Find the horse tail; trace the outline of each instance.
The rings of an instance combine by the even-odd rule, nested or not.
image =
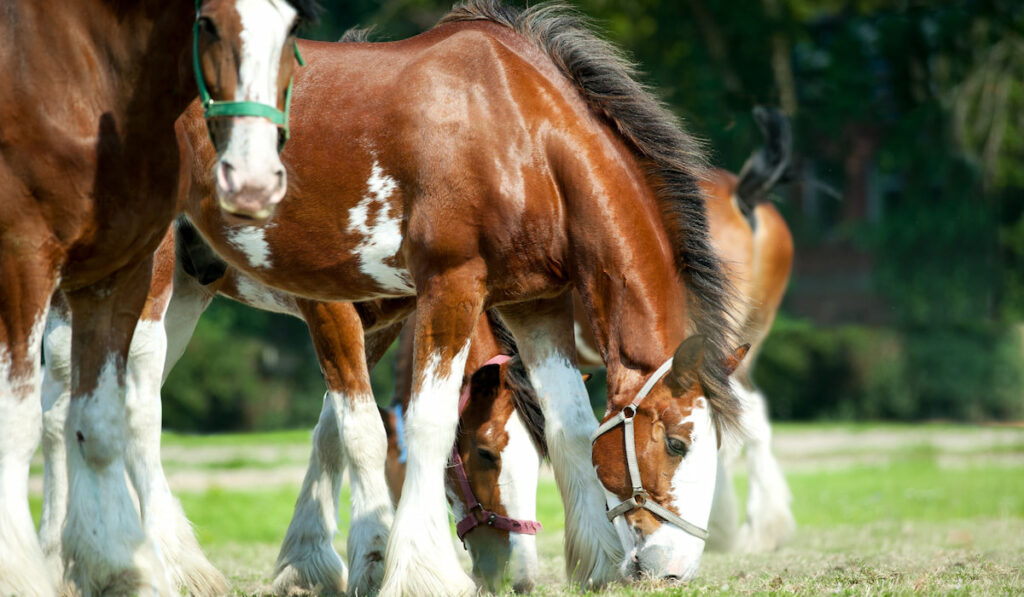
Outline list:
[[[620,49],[593,32],[591,22],[573,9],[559,4],[538,4],[522,10],[505,6],[496,0],[469,0],[454,8],[440,23],[487,20],[510,28],[541,49],[574,86],[594,113],[604,117],[643,162],[661,208],[664,225],[673,245],[676,268],[687,289],[687,308],[694,332],[707,338],[706,356],[703,360],[701,380],[718,419],[729,425],[739,420],[739,404],[729,389],[726,356],[730,351],[728,345],[735,336],[736,321],[725,306],[733,304],[734,291],[728,281],[718,254],[711,243],[705,201],[700,184],[706,177],[707,166],[702,143],[684,131],[681,121],[647,86],[640,82],[638,68]]]
[[[746,161],[740,171],[735,194],[749,213],[760,203],[766,201],[773,188],[780,183],[788,180],[792,154],[792,135],[789,120],[779,109],[757,105],[753,111],[754,117],[765,138],[763,146],[754,151]]]

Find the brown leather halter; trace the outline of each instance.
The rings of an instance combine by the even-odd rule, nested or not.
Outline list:
[[[477,526],[484,525],[511,532],[534,535],[543,528],[541,522],[515,519],[492,512],[484,509],[475,495],[470,484],[464,465],[458,450],[457,440],[452,450],[451,461],[460,489],[469,509],[468,514],[456,524],[456,529],[459,539],[464,542],[464,537]],[[470,398],[470,386],[468,383],[460,397],[459,408],[460,418]],[[512,358],[505,355],[497,355],[482,365],[481,369],[486,366],[495,364],[499,365],[508,361]]]
[[[667,522],[700,539],[706,541],[709,535],[707,530],[687,521],[654,501],[643,486],[636,454],[633,420],[640,404],[647,396],[659,380],[672,368],[673,356],[666,361],[647,380],[630,404],[625,407],[613,417],[604,422],[592,435],[592,444],[602,435],[621,423],[624,428],[624,438],[626,458],[632,489],[632,496],[609,510],[606,515],[611,523],[617,517],[635,509],[646,509]]]

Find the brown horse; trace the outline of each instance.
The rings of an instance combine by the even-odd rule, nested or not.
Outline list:
[[[69,370],[72,382],[68,432],[73,440],[67,455],[72,477],[62,553],[83,594],[133,592],[147,586],[169,593],[157,548],[146,542],[124,481],[125,365],[136,321],[145,308],[154,251],[174,213],[178,160],[172,125],[193,94],[190,42],[195,12],[190,4],[145,0],[113,3],[95,0],[70,3],[41,0],[10,0],[0,16],[0,66],[6,77],[0,96],[0,332],[0,594],[52,595],[55,589],[32,525],[26,493],[29,459],[39,440],[40,343],[52,293],[61,288],[75,316]],[[209,0],[202,8],[201,20],[221,29],[218,36],[203,35],[198,53],[216,100],[250,99],[248,87],[281,88],[277,68],[247,70],[254,49],[263,52],[258,62],[280,55],[298,11],[290,5],[276,1],[271,15],[249,0]],[[235,157],[242,174],[235,183],[258,195],[248,178],[250,155]],[[235,136],[235,125],[222,123],[217,137]],[[250,40],[273,32],[280,46]],[[44,529],[57,536],[61,528]]]
[[[712,241],[726,260],[730,280],[745,299],[737,305],[743,324],[743,338],[752,340],[752,349],[732,378],[744,393],[755,391],[749,377],[751,363],[767,334],[784,292],[792,264],[793,244],[789,230],[776,209],[764,200],[788,167],[791,144],[787,119],[775,110],[759,108],[754,111],[766,135],[766,144],[749,159],[739,178],[723,170],[714,170],[704,184]],[[774,549],[792,529],[788,490],[770,451],[770,428],[762,405],[747,404],[743,414],[745,444],[750,453],[751,487],[747,523],[736,540],[735,497],[728,477],[717,489],[711,524],[713,530],[709,543],[723,549],[734,547],[749,550]],[[499,379],[473,386],[470,402],[483,410],[460,421],[460,435],[476,440],[480,450],[497,455],[507,448],[508,435],[490,433],[490,429],[504,429],[510,419],[508,408],[491,408],[487,405],[511,404],[516,394],[528,396],[533,392],[515,366],[501,367]],[[401,412],[408,407],[413,351],[411,334],[401,334],[396,367],[396,394],[391,410],[383,411],[388,435],[388,482],[394,496],[400,494],[403,475]],[[508,457],[473,460],[466,469],[481,495],[495,490],[497,479],[523,486],[536,483],[536,473],[527,468],[516,473],[505,469]],[[582,310],[577,310],[577,346],[581,366],[603,367],[603,362],[592,342]],[[516,354],[514,343],[505,341],[503,353]],[[543,422],[526,417],[530,428],[543,428]],[[486,345],[478,327],[473,346]],[[643,477],[656,477],[659,471],[642,468]],[[601,467],[602,455],[594,453],[594,462]],[[470,454],[472,446],[462,448]]]
[[[704,184],[712,241],[726,265],[726,271],[738,298],[731,308],[741,327],[739,337],[752,346],[732,377],[733,389],[742,399],[741,432],[724,443],[712,524],[712,543],[716,548],[761,551],[775,549],[791,534],[795,526],[790,507],[791,496],[784,477],[771,451],[771,430],[764,396],[751,381],[750,371],[770,330],[786,289],[793,263],[794,248],[791,233],[780,213],[767,199],[769,191],[786,175],[790,161],[791,137],[788,122],[777,110],[759,107],[753,112],[766,137],[766,145],[750,157],[738,177],[724,170],[714,170]],[[729,469],[732,462],[745,447],[747,454],[749,487],[744,526],[737,529],[735,497]],[[581,366],[600,367],[605,366],[596,343],[585,322],[577,321],[576,345]],[[599,452],[594,452],[594,465],[608,464]],[[643,471],[645,475],[656,476],[657,471]]]
[[[547,439],[567,510],[566,566],[576,580],[600,583],[617,577],[621,544],[605,517],[605,496],[589,462],[590,409],[574,363],[570,287],[579,291],[609,367],[610,412],[621,410],[687,335],[689,321],[704,338],[689,344],[669,377],[652,380],[650,398],[638,407],[638,433],[663,437],[675,464],[714,457],[715,433],[711,413],[727,423],[739,412],[726,386],[726,280],[707,235],[698,149],[667,111],[633,80],[631,67],[569,14],[548,6],[518,12],[483,1],[455,9],[435,30],[406,41],[384,44],[306,44],[310,65],[297,75],[293,108],[294,138],[285,151],[294,191],[264,228],[234,228],[219,212],[206,171],[210,152],[199,120],[184,123],[194,168],[185,210],[202,235],[228,263],[268,286],[313,299],[363,301],[380,297],[416,296],[417,324],[414,394],[407,417],[410,454],[405,485],[388,545],[383,593],[448,593],[472,590],[448,540],[441,472],[455,435],[458,396],[470,338],[481,311],[495,305],[524,347],[522,355],[548,420]],[[641,570],[656,576],[685,577],[693,573],[704,542],[662,515],[627,539]],[[651,495],[664,512],[685,509],[699,527],[709,515],[683,503],[710,504],[714,466],[684,491]],[[343,428],[376,429],[382,451],[386,438],[368,393],[344,416]],[[611,470],[602,479],[610,492],[631,492]],[[604,450],[621,455],[623,473],[627,456],[620,441]],[[681,458],[682,447],[693,443],[698,458]],[[651,517],[649,512],[633,511],[631,519]]]
[[[382,594],[448,594],[472,591],[448,539],[442,473],[455,437],[459,391],[476,321],[486,308],[497,307],[523,347],[522,358],[540,398],[555,475],[567,507],[566,567],[573,580],[600,585],[624,571],[681,579],[695,572],[714,485],[716,424],[735,422],[739,409],[728,388],[728,285],[707,234],[700,151],[669,112],[633,79],[633,67],[565,10],[545,5],[520,12],[481,0],[457,8],[434,30],[409,40],[385,44],[303,44],[310,65],[297,74],[292,117],[294,136],[282,155],[289,164],[289,194],[263,228],[240,227],[221,214],[209,168],[215,159],[196,106],[183,122],[187,214],[216,252],[248,278],[278,289],[265,298],[272,305],[288,295],[328,301],[416,297],[414,390],[407,418],[409,457],[406,481],[388,543]],[[635,413],[635,435],[658,440],[681,475],[675,490],[652,492],[625,483],[627,452],[613,429],[602,450],[621,459],[620,467],[593,472],[589,442],[594,426],[586,393],[575,367],[571,289],[577,289],[609,370],[609,411]],[[343,395],[318,444],[340,433],[350,465],[374,476],[353,481],[353,494],[380,500],[360,522],[369,533],[350,533],[350,539],[377,556],[391,519],[383,470],[386,437],[367,384]],[[618,537],[605,515],[605,490],[620,496],[650,497],[645,508],[626,513],[639,532]],[[310,545],[313,559],[330,553],[331,522],[313,529],[291,527],[286,543]],[[282,559],[278,579],[298,578],[315,565]],[[306,479],[326,499],[331,479],[325,462],[320,477]],[[315,500],[297,504],[297,510],[317,507]],[[363,362],[356,375],[369,379]],[[624,560],[623,546],[635,556]]]

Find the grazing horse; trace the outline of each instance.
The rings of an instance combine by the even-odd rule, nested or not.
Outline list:
[[[752,341],[752,347],[733,377],[741,392],[755,392],[749,376],[751,364],[767,334],[784,292],[792,264],[793,244],[789,230],[776,209],[764,199],[788,166],[791,144],[787,120],[776,110],[759,107],[754,112],[767,137],[765,147],[758,150],[748,161],[739,178],[723,170],[714,170],[704,184],[712,240],[725,259],[730,280],[745,300],[737,304],[743,325],[742,337]],[[747,522],[736,540],[735,498],[730,478],[724,479],[716,494],[709,543],[720,549],[738,548],[752,551],[777,547],[793,529],[788,490],[770,451],[770,430],[763,405],[748,404],[743,414],[745,445],[750,453],[762,452],[750,458],[751,488]],[[486,408],[490,405],[512,404],[515,395],[530,396],[534,393],[515,364],[501,367],[498,379],[470,386],[469,403],[486,406],[480,414],[460,420],[461,439],[464,435],[484,445],[476,448],[490,454],[502,454],[506,437],[488,430],[503,429],[512,421],[509,408]],[[396,393],[390,409],[382,411],[388,436],[388,482],[394,496],[400,495],[404,472],[402,411],[408,408],[413,350],[411,333],[401,334],[396,367]],[[484,495],[493,490],[498,479],[522,485],[537,483],[532,467],[515,472],[503,468],[509,459],[483,456],[466,467],[470,478]],[[582,310],[577,311],[576,341],[581,366],[604,367],[586,327]],[[514,343],[505,340],[502,352],[516,354]],[[526,417],[530,428],[543,428],[543,421]],[[483,343],[479,326],[473,347]]]
[[[69,395],[67,464],[70,470],[66,525],[43,529],[44,535],[63,536],[62,558],[70,564],[69,573],[84,594],[136,593],[145,587],[170,594],[158,547],[146,541],[124,479],[125,407],[133,392],[125,386],[126,362],[140,312],[160,307],[145,300],[152,269],[152,255],[175,211],[179,156],[173,137],[173,123],[192,97],[192,70],[188,68],[195,15],[220,33],[200,33],[196,55],[213,103],[235,100],[278,103],[293,60],[278,61],[299,11],[285,2],[262,3],[251,0],[209,0],[196,11],[184,3],[153,0],[59,2],[50,0],[9,0],[0,15],[0,67],[6,75],[0,94],[0,311],[0,595],[52,595],[57,589],[34,531],[27,498],[29,460],[40,438],[40,348],[51,296],[59,288],[74,314],[68,359]],[[244,117],[222,119],[211,132],[227,147],[248,136],[248,149],[229,154],[238,173],[232,183],[251,200],[262,198],[262,187],[250,179],[254,167],[262,170],[277,158],[251,163],[260,141],[244,131],[257,128]]]
[[[282,154],[289,167],[289,193],[263,227],[242,226],[222,213],[209,172],[215,156],[197,106],[181,122],[179,141],[185,161],[182,185],[189,220],[221,258],[256,284],[241,289],[273,305],[291,296],[324,301],[380,301],[417,309],[413,387],[406,425],[409,454],[405,484],[392,527],[383,467],[387,439],[369,387],[365,360],[352,373],[366,382],[334,398],[313,439],[316,446],[341,437],[353,476],[353,501],[368,511],[348,537],[368,558],[353,586],[371,585],[386,541],[381,594],[463,594],[475,590],[449,541],[443,472],[456,436],[460,387],[476,323],[485,309],[497,308],[523,348],[521,356],[545,415],[545,438],[566,510],[565,571],[575,582],[595,586],[619,578],[622,571],[671,579],[689,578],[697,569],[714,489],[717,430],[735,424],[740,408],[728,387],[732,330],[726,310],[731,292],[710,240],[700,180],[703,175],[703,154],[670,112],[634,79],[634,67],[565,8],[543,5],[520,11],[481,0],[458,6],[435,29],[411,39],[390,43],[302,44],[309,65],[296,74],[292,107],[292,139]],[[628,429],[662,450],[640,454],[640,459],[658,458],[671,470],[669,488],[654,478],[628,483],[622,425],[601,436],[602,452],[619,463],[594,472],[589,439],[595,428],[588,397],[575,365],[571,288],[577,291],[609,373],[608,412],[630,414]],[[305,583],[330,556],[335,521],[323,517],[315,528],[291,525],[276,579],[285,586]],[[338,462],[319,462],[306,477],[314,499],[295,507],[300,513],[329,501]],[[619,509],[636,531],[618,533],[606,517],[606,497],[613,494],[645,508]],[[352,328],[368,324],[352,314]]]
[[[447,479],[448,499],[457,520],[457,533],[472,557],[474,576],[493,592],[502,586],[507,571],[514,592],[529,592],[535,584],[538,572],[535,534],[541,525],[533,520],[536,516],[536,492],[540,459],[547,457],[542,413],[521,361],[517,358],[488,356],[517,354],[514,339],[496,316],[490,313],[482,316],[475,331],[467,361],[457,441],[458,461],[449,464]],[[412,384],[412,317],[407,323],[399,342],[395,395],[390,408],[381,410],[388,438],[388,484],[396,503],[401,495],[407,457],[403,412],[408,410]]]
[[[752,346],[732,377],[733,389],[742,400],[741,433],[723,443],[722,463],[712,522],[712,545],[723,550],[763,551],[777,548],[793,531],[795,525],[790,508],[791,495],[781,470],[771,451],[771,430],[764,396],[751,381],[750,371],[770,330],[788,283],[794,256],[793,238],[783,218],[767,198],[770,191],[786,174],[790,163],[791,135],[787,119],[775,109],[759,107],[753,113],[766,138],[765,144],[748,159],[738,177],[724,170],[713,170],[704,185],[712,241],[725,263],[727,275],[739,298],[730,308],[741,326],[739,337]],[[734,491],[729,467],[743,448],[747,451],[749,485],[745,523],[738,529]],[[576,342],[580,365],[587,367],[604,367],[595,341],[584,322],[577,321]],[[600,465],[603,459],[595,452],[595,464]]]

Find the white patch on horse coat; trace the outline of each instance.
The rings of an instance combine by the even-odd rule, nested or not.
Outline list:
[[[475,591],[474,583],[461,568],[451,539],[445,497],[444,469],[454,441],[458,418],[458,397],[469,347],[468,341],[447,365],[448,371],[441,373],[442,362],[439,354],[431,355],[423,369],[407,414],[406,426],[409,450],[405,481],[387,551],[385,580],[379,594],[384,597],[404,595],[468,595]]]
[[[681,422],[693,424],[689,450],[673,474],[670,494],[673,506],[681,518],[701,528],[707,528],[714,494],[717,469],[717,441],[709,404],[703,396],[696,399],[692,413]],[[644,571],[655,576],[671,575],[683,580],[690,580],[697,572],[705,545],[704,541],[671,524],[663,522],[659,528],[649,536],[639,548],[638,557]]]
[[[226,234],[226,239],[229,244],[245,255],[248,262],[253,268],[271,268],[271,251],[265,236],[266,231],[264,227],[250,226],[241,226],[230,230]]]
[[[12,375],[15,364],[7,346],[0,345],[0,595],[52,595],[55,590],[44,562],[44,556],[37,539],[28,503],[28,483],[30,460],[39,442],[42,416],[38,398],[39,384],[39,348],[46,319],[46,309],[36,317],[30,332],[28,348],[29,371],[22,375]]]
[[[360,270],[385,289],[404,293],[414,289],[409,272],[389,265],[384,261],[393,258],[399,252],[402,241],[401,225],[402,219],[391,215],[393,207],[388,200],[398,187],[397,181],[386,174],[378,162],[374,161],[369,179],[367,181],[367,192],[356,206],[350,209],[348,231],[364,236],[355,249],[360,261]],[[369,210],[376,204],[376,216],[371,219]]]
[[[536,520],[536,499],[540,460],[540,456],[522,420],[519,412],[515,410],[509,418],[505,427],[509,442],[501,453],[501,468],[498,481],[502,503],[510,518],[522,520]],[[508,569],[514,586],[534,586],[538,573],[536,535],[509,533],[510,557]]]
[[[64,437],[67,412],[70,400],[71,368],[71,328],[70,313],[62,313],[60,309],[50,309],[43,340],[45,363],[43,369],[42,396],[43,426],[44,492],[39,532],[40,542],[47,560],[47,565],[54,578],[63,578],[64,568],[61,553],[61,533],[66,515],[68,486],[65,442]]]
[[[234,276],[236,290],[242,303],[266,311],[301,317],[293,296],[284,292],[271,288],[241,273]]]

